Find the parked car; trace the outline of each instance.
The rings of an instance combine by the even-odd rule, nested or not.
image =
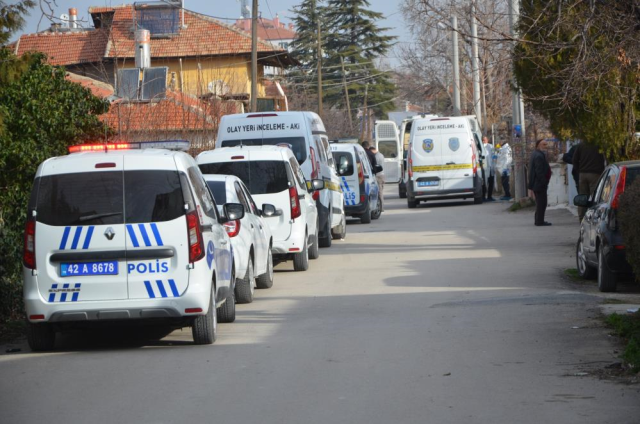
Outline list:
[[[364,150],[359,144],[351,143],[331,143],[331,149],[341,182],[344,195],[345,215],[359,218],[363,224],[368,224],[373,219],[378,219],[381,214],[380,192],[374,173]],[[377,169],[382,169],[382,165],[376,165]]]
[[[319,258],[318,238],[319,224],[316,203],[312,197],[313,193],[324,188],[325,184],[324,180],[318,179],[311,180],[308,186],[301,169],[292,150],[287,147],[271,146],[241,146],[215,149],[203,152],[196,159],[203,173],[233,175],[242,180],[261,209],[265,203],[272,204],[278,209],[275,214],[266,218],[273,236],[272,251],[274,263],[293,260],[295,271],[304,271],[308,269],[308,260]]]
[[[319,218],[319,247],[330,247],[332,242],[332,229],[337,229],[341,222],[342,208],[342,199],[339,185],[333,184],[332,181],[337,178],[329,162],[328,136],[322,119],[316,113],[303,111],[289,111],[285,112],[274,112],[235,114],[225,115],[221,119],[215,148],[238,146],[256,146],[267,145],[288,146],[293,152],[307,181],[318,179],[326,181],[326,190],[315,190],[312,195],[317,207]]]
[[[227,175],[215,175],[205,174],[204,178],[217,204],[234,203],[243,204],[245,211],[245,216],[241,219],[227,222],[223,224],[231,240],[236,268],[235,298],[237,303],[252,303],[255,288],[270,288],[273,284],[273,260],[271,250],[273,240],[269,226],[264,219],[276,214],[276,206],[266,203],[259,209],[245,185],[238,177]]]
[[[640,174],[640,161],[626,161],[612,164],[606,167],[598,182],[596,189],[592,195],[579,195],[575,197],[573,204],[589,208],[581,223],[579,236],[576,248],[576,254],[577,268],[580,275],[585,278],[592,278],[597,276],[599,290],[603,292],[611,292],[616,290],[617,280],[620,274],[632,273],[631,267],[626,259],[624,241],[619,229],[617,214],[620,196],[624,191]]]
[[[178,327],[191,326],[195,344],[209,344],[215,342],[218,322],[235,321],[234,281],[235,271],[228,235],[221,224],[244,218],[244,209],[241,204],[227,203],[218,211],[195,160],[184,151],[171,151],[162,148],[188,148],[188,142],[154,142],[71,146],[69,155],[47,159],[37,171],[28,208],[23,259],[24,299],[28,321],[28,343],[33,350],[51,350],[54,346],[56,331],[79,325],[117,321],[164,323]]]

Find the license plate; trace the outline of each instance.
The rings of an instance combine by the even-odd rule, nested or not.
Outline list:
[[[437,186],[439,185],[439,181],[418,181],[418,187]]]
[[[67,263],[61,263],[60,271],[61,277],[80,276],[103,275],[118,275],[118,261],[102,261],[100,262]]]

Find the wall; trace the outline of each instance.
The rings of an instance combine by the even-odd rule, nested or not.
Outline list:
[[[568,203],[569,195],[569,187],[567,183],[572,180],[570,174],[567,174],[567,166],[563,163],[550,163],[552,174],[548,190],[548,202],[549,206]],[[568,175],[569,179],[566,179]]]

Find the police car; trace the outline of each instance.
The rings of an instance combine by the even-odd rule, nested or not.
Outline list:
[[[220,214],[194,159],[184,152],[190,144],[185,141],[85,145],[71,146],[69,155],[51,158],[42,163],[37,171],[28,208],[23,261],[24,299],[28,321],[28,342],[33,350],[51,350],[54,346],[56,331],[80,324],[132,320],[191,327],[195,344],[209,344],[215,342],[218,322],[235,321],[234,281],[235,275],[232,247],[222,223],[244,217],[242,204],[227,203]]]

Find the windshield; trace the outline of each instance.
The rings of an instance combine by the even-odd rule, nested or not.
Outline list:
[[[307,157],[307,149],[305,139],[304,137],[278,137],[274,138],[243,139],[227,140],[223,140],[221,144],[222,147],[231,147],[240,145],[249,146],[274,145],[284,145],[292,150],[299,164],[303,164]]]
[[[285,163],[281,161],[241,161],[239,162],[227,162],[203,164],[199,165],[203,174],[212,174],[233,175],[241,179],[249,190],[252,195],[256,195],[274,193],[278,193],[288,189],[289,183]]]

